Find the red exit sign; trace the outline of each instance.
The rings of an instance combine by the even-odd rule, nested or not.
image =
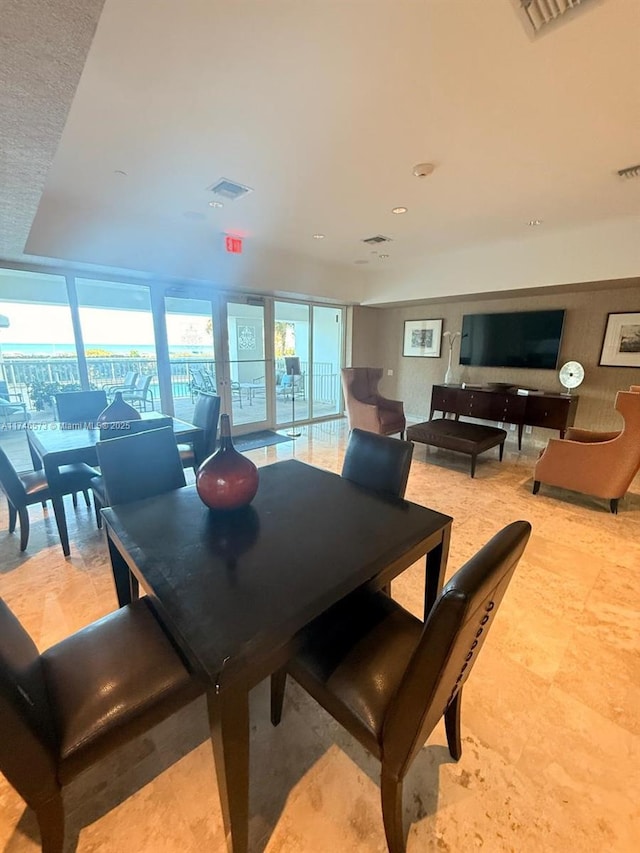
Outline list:
[[[225,245],[227,253],[241,254],[243,250],[243,242],[242,238],[238,237],[230,236],[225,236]]]

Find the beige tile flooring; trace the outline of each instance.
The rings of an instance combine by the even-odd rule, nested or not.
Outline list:
[[[465,692],[463,708],[463,756],[457,765],[448,756],[443,728],[440,724],[412,767],[405,784],[405,820],[409,828],[408,853],[420,851],[634,851],[640,848],[640,660],[637,649],[640,624],[640,484],[637,480],[617,516],[610,515],[604,502],[543,487],[536,498],[530,492],[534,448],[519,455],[511,435],[502,466],[490,452],[479,459],[476,480],[469,479],[467,457],[416,447],[407,498],[454,516],[450,573],[503,525],[520,517],[532,521],[533,536]],[[295,685],[288,686],[283,723],[275,730],[268,721],[268,687],[264,682],[252,693],[251,849],[282,853],[385,851],[377,781],[378,764]],[[225,851],[203,700],[198,702],[82,776],[66,789],[70,835],[68,849],[82,852],[133,851],[140,853]],[[0,590],[42,649],[116,607],[103,537],[95,528],[91,510],[68,506],[73,556],[63,559],[52,516],[32,507],[32,536],[27,554],[19,556],[17,536],[7,535],[7,509],[0,509]],[[339,471],[347,435],[344,420],[307,428],[299,440],[251,452],[258,465],[293,457]],[[36,823],[18,796],[0,778],[0,851],[20,853],[38,850]],[[420,613],[423,568],[416,564],[394,583],[394,596],[414,612]]]

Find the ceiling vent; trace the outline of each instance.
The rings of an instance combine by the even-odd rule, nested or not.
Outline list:
[[[381,235],[377,235],[365,239],[361,242],[371,245],[375,245],[387,242],[391,242],[391,238]]]
[[[528,22],[533,28],[535,33],[539,33],[545,26],[552,23],[567,13],[576,10],[582,3],[586,3],[588,0],[519,0],[519,4]]]
[[[617,173],[620,177],[628,179],[640,177],[640,164],[628,167],[618,170]]]
[[[244,196],[253,191],[251,188],[225,178],[222,178],[208,188],[209,191],[220,197],[230,200],[235,200]]]

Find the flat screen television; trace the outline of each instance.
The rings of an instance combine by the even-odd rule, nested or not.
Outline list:
[[[555,369],[557,366],[565,312],[561,310],[546,310],[541,311],[464,315],[463,320],[460,353],[460,363],[464,365],[520,368]]]

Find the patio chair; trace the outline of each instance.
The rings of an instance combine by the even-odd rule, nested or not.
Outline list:
[[[9,532],[14,533],[18,517],[20,521],[20,551],[26,550],[28,544],[30,529],[28,507],[40,503],[44,506],[52,496],[44,471],[27,472],[19,474],[14,467],[4,450],[0,446],[0,485],[7,498],[9,517]],[[73,504],[77,507],[77,492],[82,491],[85,498],[86,505],[90,506],[88,490],[92,479],[98,475],[97,471],[84,463],[77,463],[60,467],[59,490],[57,494],[65,495],[72,494]]]
[[[296,399],[305,400],[305,373],[297,375],[282,374],[276,388],[276,396],[288,400],[290,399],[294,390]]]
[[[20,395],[9,392],[7,382],[3,380],[0,383],[0,420],[6,425],[12,422],[20,422],[25,423],[29,421],[30,417],[26,404]]]
[[[296,636],[297,652],[286,668],[296,681],[381,763],[381,794],[384,828],[390,853],[403,853],[406,849],[403,822],[402,792],[405,775],[439,720],[443,717],[450,755],[456,762],[461,756],[461,706],[463,686],[469,676],[529,538],[532,526],[526,521],[513,522],[498,533],[452,577],[441,592],[424,624],[386,595],[363,588],[332,607]],[[279,672],[272,679],[271,719],[274,726],[280,724],[286,676]]]
[[[122,397],[127,402],[146,412],[148,403],[153,411],[155,407],[154,395],[150,386],[155,377],[152,373],[148,375],[139,375],[136,381],[133,390],[123,393]]]
[[[65,806],[62,787],[105,756],[150,730],[195,699],[203,691],[166,636],[147,597],[120,608],[75,633],[40,654],[33,641],[6,603],[0,598],[0,771],[35,813],[40,830],[42,850],[47,853],[76,849],[76,838],[65,843]]]
[[[135,385],[139,375],[139,373],[135,371],[128,371],[122,383],[103,386],[103,390],[105,391],[108,397],[113,397],[116,391],[129,392],[133,392],[135,389]]]

